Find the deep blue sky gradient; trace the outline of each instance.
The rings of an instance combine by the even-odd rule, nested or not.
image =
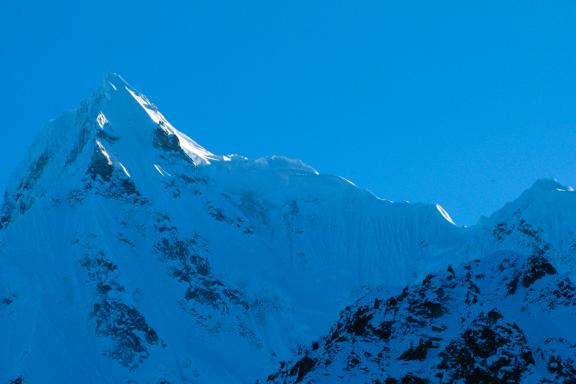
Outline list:
[[[515,197],[538,177],[556,177],[565,184],[576,183],[576,3],[572,1],[255,1],[9,1],[0,4],[0,111],[2,118],[0,142],[0,189],[45,121],[76,105],[98,85],[106,72],[117,71],[154,101],[172,123],[215,153],[238,153],[252,157],[281,154],[302,159],[325,173],[339,174],[391,200],[441,202],[459,223],[470,224]]]

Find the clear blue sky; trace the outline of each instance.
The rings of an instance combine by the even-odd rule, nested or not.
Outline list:
[[[75,106],[97,86],[106,72],[117,71],[154,101],[173,124],[216,153],[238,153],[252,157],[279,154],[300,158],[323,172],[342,175],[391,200],[441,202],[459,223],[469,224],[507,202],[540,177],[556,177],[565,184],[576,183],[576,3],[572,1],[208,1],[11,1],[4,1],[0,10],[0,112],[2,116],[0,143],[0,189],[45,120]]]

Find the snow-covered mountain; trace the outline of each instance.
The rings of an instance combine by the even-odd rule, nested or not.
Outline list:
[[[465,261],[488,256],[495,264],[502,253],[548,258],[560,273],[575,274],[573,237],[576,194],[552,181],[539,181],[520,198],[472,228],[458,227],[440,205],[396,203],[381,199],[340,177],[322,174],[298,160],[276,157],[253,160],[236,155],[215,155],[175,128],[145,96],[113,74],[79,107],[48,123],[13,176],[5,194],[0,216],[0,356],[0,382],[43,383],[250,383],[275,370],[279,381],[294,379],[278,368],[281,361],[290,361],[330,329],[341,310],[363,296],[385,298],[431,273]],[[474,316],[482,316],[476,307],[464,308]]]
[[[99,89],[77,109],[49,122],[14,175],[6,192],[1,216],[0,293],[4,304],[0,307],[0,325],[4,342],[0,348],[0,383],[22,376],[28,382],[161,382],[247,382],[276,367],[278,360],[289,358],[299,345],[311,341],[332,323],[341,309],[365,288],[380,284],[399,286],[424,275],[431,266],[444,266],[449,250],[463,239],[463,230],[450,223],[443,209],[435,206],[387,202],[339,177],[323,175],[300,161],[279,157],[251,160],[238,156],[216,156],[173,127],[151,102],[116,75],[109,75]]]

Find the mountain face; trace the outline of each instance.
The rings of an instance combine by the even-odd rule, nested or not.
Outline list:
[[[475,334],[489,328],[501,336],[513,334],[495,349],[516,359],[496,368],[516,370],[518,377],[552,374],[541,368],[544,360],[559,355],[561,367],[569,367],[571,332],[560,335],[561,325],[572,319],[569,277],[575,272],[576,194],[551,180],[539,181],[519,198],[472,228],[457,227],[440,205],[397,203],[383,200],[339,177],[324,175],[298,160],[276,157],[252,160],[236,155],[215,155],[175,128],[149,100],[116,75],[108,75],[100,88],[77,108],[48,123],[11,179],[0,214],[0,382],[29,383],[250,383],[272,372],[271,382],[383,379],[382,371],[399,380],[408,375],[431,378],[466,376],[468,371],[456,375],[457,361],[437,369],[440,354],[454,341],[456,349],[467,349],[464,332]],[[515,293],[506,296],[504,286],[527,272],[534,261],[546,266],[533,285],[524,286],[522,277]],[[357,367],[368,367],[362,376],[342,364],[358,345]],[[565,339],[548,342],[540,337],[537,320],[559,326],[546,337]],[[476,368],[494,363],[490,357],[471,355]],[[436,272],[479,258],[448,275]],[[464,298],[473,284],[478,288],[476,303]],[[420,288],[401,289],[433,273]],[[360,308],[366,312],[357,332],[354,318]],[[410,304],[419,294],[433,304]],[[428,358],[393,360],[404,353]],[[562,283],[561,301],[551,297]],[[544,298],[536,301],[534,292],[540,288]],[[397,300],[396,307],[386,307],[389,300]],[[496,305],[497,299],[507,303],[505,308]],[[521,360],[530,350],[533,359]],[[436,296],[441,287],[447,297]],[[389,330],[381,325],[393,320]],[[313,345],[307,353],[302,345]],[[321,339],[332,326],[331,334]]]

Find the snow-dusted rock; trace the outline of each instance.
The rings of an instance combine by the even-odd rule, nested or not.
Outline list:
[[[278,371],[268,376],[268,382],[281,383],[501,383],[572,383],[576,378],[576,366],[574,360],[576,352],[576,331],[573,326],[576,315],[576,288],[568,277],[561,274],[541,255],[526,256],[510,252],[499,252],[485,258],[466,263],[455,269],[449,266],[448,271],[428,275],[420,284],[407,287],[398,295],[388,296],[386,292],[376,290],[342,312],[338,322],[327,335],[313,342],[291,362],[283,363]]]

